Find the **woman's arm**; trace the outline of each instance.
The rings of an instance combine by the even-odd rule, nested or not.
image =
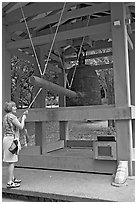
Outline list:
[[[20,121],[16,118],[15,117],[12,121],[15,126],[19,129],[22,130],[24,127],[26,116],[27,115],[23,115],[22,118],[21,122],[18,122]]]

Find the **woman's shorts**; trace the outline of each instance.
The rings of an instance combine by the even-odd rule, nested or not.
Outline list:
[[[7,163],[17,162],[18,160],[18,155],[14,154],[13,154],[8,150],[11,145],[13,141],[14,137],[10,136],[7,136],[3,138],[3,162],[9,162]]]

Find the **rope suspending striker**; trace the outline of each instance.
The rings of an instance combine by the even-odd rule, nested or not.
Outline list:
[[[22,14],[26,27],[29,37],[31,44],[34,54],[36,60],[40,73],[41,76],[42,74],[42,73],[39,61],[36,53],[34,45],[32,39],[29,29],[26,19],[24,13],[21,3],[20,1],[20,6]]]
[[[47,61],[45,65],[45,67],[43,73],[42,72],[40,65],[35,49],[32,39],[29,29],[26,19],[21,3],[20,1],[20,6],[22,14],[26,27],[28,33],[32,48],[33,48],[34,55],[36,59],[37,64],[40,72],[41,77],[44,76],[48,63],[48,62],[50,58],[51,52],[56,38],[59,27],[62,17],[65,7],[66,3],[65,1],[64,3],[61,14],[59,20],[55,34],[52,42],[51,47],[49,52]],[[27,109],[28,111],[32,105],[41,91],[42,89],[41,87],[32,101]]]
[[[64,3],[61,14],[59,20],[56,30],[56,32],[55,32],[53,40],[51,46],[48,56],[47,62],[46,62],[44,70],[42,75],[44,75],[47,67],[48,63],[51,53],[53,47],[57,34],[60,24],[63,14],[65,8],[66,2],[64,2]]]

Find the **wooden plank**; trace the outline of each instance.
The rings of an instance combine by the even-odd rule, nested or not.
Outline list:
[[[37,156],[37,155],[32,156],[26,155],[20,155],[20,159],[16,165],[16,166],[27,167],[43,168],[47,169],[64,170],[78,171],[87,172],[106,173],[111,173],[111,174],[115,173],[116,169],[116,161],[98,160],[96,160],[92,159],[92,152],[91,154],[91,158],[87,157],[88,158],[84,157],[78,156],[80,157],[66,156],[59,156],[51,155],[50,157],[50,152],[49,154]]]
[[[129,65],[130,79],[130,83],[131,99],[131,104],[134,105],[135,105],[135,33],[132,33],[130,36],[132,40],[134,47],[134,49],[129,51]],[[135,120],[132,120],[132,131],[133,143],[133,147],[135,147]],[[132,115],[134,115],[135,118],[135,111],[134,109]]]
[[[110,9],[109,3],[102,3],[102,4],[91,6],[84,8],[79,9],[63,13],[62,20],[60,24],[61,24],[66,21],[70,19],[80,17],[86,15],[91,15],[95,13],[105,11]],[[57,14],[45,17],[46,18],[37,19],[32,21],[28,21],[28,27],[31,28],[38,26],[44,27],[45,25],[53,23],[58,22],[58,21],[60,17],[60,13],[58,14]],[[17,24],[9,25],[7,29],[8,32],[15,32],[17,30],[22,30],[26,29],[25,24],[23,23],[19,23]]]
[[[3,5],[3,3],[4,3],[8,4],[6,5],[2,8],[2,11],[3,13],[6,12],[17,3],[16,2],[12,2],[8,3],[10,2],[5,3],[7,2],[2,2],[2,7]],[[5,15],[6,15],[6,14],[5,13]]]
[[[77,29],[61,32],[59,32],[56,38],[56,41],[60,41],[68,39],[82,37],[86,35],[89,35],[93,37],[93,40],[98,39],[109,38],[111,36],[110,23],[103,23],[99,25],[90,26],[88,27],[84,27]],[[7,43],[7,48],[10,49],[22,48],[29,47],[31,46],[30,41],[29,39],[25,39],[27,40],[22,40],[14,42]],[[52,42],[53,38],[54,35],[52,34],[49,35],[41,36],[33,38],[33,42],[34,46],[39,45],[45,44],[51,42]]]
[[[112,56],[112,52],[106,52],[108,53],[103,53],[88,55],[86,55],[86,59],[91,59],[100,58],[101,57]],[[65,58],[65,60],[66,62],[73,61],[77,60],[77,57],[71,57],[69,58]]]
[[[81,148],[85,147],[83,148],[88,147],[88,148],[91,147],[89,148],[93,147],[93,141],[89,140],[67,140],[67,147],[69,147],[73,148],[74,146],[74,148],[79,147],[77,148],[83,147]]]
[[[113,63],[109,63],[111,64],[107,64],[99,65],[92,66],[90,67],[96,70],[101,70],[106,69],[113,68]]]
[[[64,107],[48,109],[44,108],[40,108],[30,109],[27,118],[26,122],[35,121],[67,121],[71,120],[76,121],[98,120],[110,120],[108,119],[121,120],[130,119],[133,117],[132,112],[133,107],[120,107],[106,106],[106,108],[103,104],[101,108],[100,104],[95,106],[89,106],[69,107]],[[17,114],[20,116],[23,112],[23,110],[18,110]]]
[[[59,141],[48,143],[46,143],[46,145],[42,147],[42,153],[43,155],[48,153],[59,149],[64,148],[64,140],[59,140]]]
[[[23,33],[17,34],[18,33],[13,33],[11,34],[10,35],[10,39],[12,39],[12,41],[23,40],[24,38],[19,35]]]
[[[88,45],[90,46],[86,46],[86,49],[88,51],[95,51],[101,49],[103,49],[112,48],[112,44],[111,40],[109,43],[108,40],[102,40],[94,41],[93,43],[92,39],[92,35],[90,39],[90,36],[86,37],[85,38],[85,46],[87,42]],[[67,42],[65,46],[65,42],[63,46],[66,47],[68,45],[72,45],[71,41],[69,42],[65,41]],[[67,48],[66,51],[65,50],[64,54],[67,58],[69,56],[66,56],[71,54],[67,54]],[[82,40],[80,40],[79,45],[81,41]],[[64,41],[59,41],[62,42]]]
[[[116,106],[131,106],[130,91],[129,71],[128,52],[127,32],[127,28],[125,23],[126,13],[126,9],[124,3],[113,2],[115,3],[111,3],[111,7],[112,35],[112,43],[114,71],[114,80],[115,100]],[[128,119],[130,120],[122,120],[116,121],[117,143],[117,155],[118,161],[123,160],[129,161],[128,162],[129,175],[132,175],[132,144],[132,124],[130,118]],[[114,22],[119,18],[120,26],[114,26]]]
[[[87,19],[82,21],[78,21],[74,23],[72,23],[70,22],[59,26],[59,28],[58,32],[68,31],[70,30],[77,29],[83,27],[87,27]],[[88,27],[91,26],[105,23],[109,23],[110,21],[110,16],[104,16],[106,17],[91,19],[89,20]],[[44,29],[41,31],[39,31],[35,33],[33,33],[33,37],[36,37],[44,35],[52,34],[56,32],[57,25],[52,27],[52,33],[50,27],[49,29]]]
[[[68,121],[60,121],[59,124],[59,129],[60,139],[63,140],[64,140],[64,144],[65,148],[67,146],[66,141],[68,138],[69,140],[69,125]],[[66,75],[63,70],[62,74],[59,75],[59,85],[65,88],[66,88]],[[59,99],[59,106],[61,107],[65,107],[66,105],[66,97],[62,96],[60,96]],[[62,59],[63,63],[63,67],[64,65],[64,56],[62,56],[63,60]]]
[[[42,136],[45,134],[45,125],[43,121],[43,123],[40,121],[36,121],[35,124],[35,144],[39,146],[40,146],[41,149],[40,150],[42,154],[42,149],[44,141],[42,140],[46,139]],[[46,91],[42,90],[36,99],[34,103],[34,106],[37,108],[41,108],[45,107],[45,92]],[[36,50],[39,63],[40,63],[40,68],[42,72],[44,68],[44,53],[43,53],[41,48],[37,48]],[[39,64],[35,63],[35,68],[34,72],[36,73],[33,73],[38,75],[36,76],[40,76],[40,70],[38,69],[38,65]],[[38,87],[37,88],[35,85],[34,90],[36,94],[39,89],[38,88]]]
[[[34,16],[38,15],[42,13],[46,13],[55,9],[57,10],[58,9],[62,9],[64,4],[64,2],[53,2],[55,3],[50,2],[46,2],[42,3],[43,2],[36,2],[38,3],[34,3],[23,8],[24,13],[26,17]],[[12,22],[17,21],[22,18],[22,14],[20,10],[20,8],[15,10],[17,11],[16,12],[12,12],[8,15],[6,17],[6,23],[8,24]],[[69,9],[72,6],[79,4],[79,2],[67,2],[65,9]],[[22,4],[23,6],[23,3]]]
[[[51,2],[41,2],[37,3],[34,3],[30,5],[26,6],[23,8],[24,14],[27,18],[28,17],[40,14],[41,13],[45,13],[54,9],[62,8],[64,3],[62,2],[54,2],[54,4]],[[22,18],[22,16],[21,9],[19,8],[14,11],[9,13],[10,14],[7,14],[5,19],[8,24],[12,22],[17,21]]]
[[[103,4],[98,4],[97,6],[97,4],[93,6],[91,6],[84,8],[74,10],[70,12],[64,13],[63,14],[60,24],[60,25],[66,22],[67,20],[77,18],[84,16],[91,15],[95,13],[102,12],[105,10],[105,11],[110,9],[110,4],[108,3],[101,3]],[[93,23],[94,21],[95,20],[95,21],[98,20],[96,21],[100,20],[101,18],[99,19],[98,17],[98,19],[93,19]],[[89,25],[91,25],[90,22],[92,22],[92,20],[90,20],[89,23]],[[103,21],[104,21],[105,18],[102,18]],[[85,20],[86,24],[88,23],[86,21],[88,20]],[[44,23],[43,28],[45,25]],[[60,17],[59,15],[58,19]],[[84,21],[83,22],[84,24]]]

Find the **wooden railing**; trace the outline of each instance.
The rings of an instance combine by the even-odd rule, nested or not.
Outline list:
[[[97,105],[95,106],[88,106],[68,107],[50,108],[40,108],[30,109],[26,121],[28,122],[56,121],[76,121],[95,120],[117,120],[134,119],[135,117],[135,108],[134,106],[126,107],[116,107],[112,105]],[[18,116],[20,116],[23,112],[24,110],[19,109],[17,112]]]

